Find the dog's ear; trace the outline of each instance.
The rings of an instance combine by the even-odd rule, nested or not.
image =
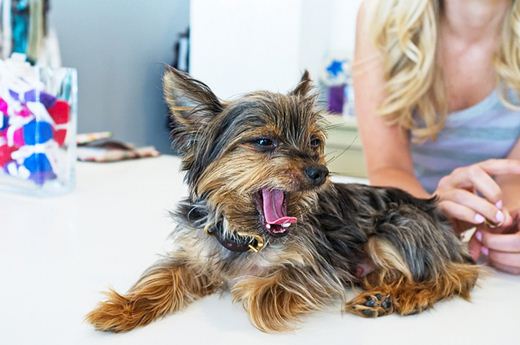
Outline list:
[[[163,78],[163,84],[164,96],[173,117],[179,123],[190,125],[201,125],[206,124],[218,113],[222,111],[223,105],[207,85],[191,77],[188,74],[167,66]]]
[[[220,101],[207,85],[191,77],[188,74],[167,66],[163,78],[163,87],[164,97],[171,113],[173,124],[172,138],[174,142],[175,147],[182,153],[188,150],[192,145],[196,138],[195,137],[201,128],[207,125],[215,116],[223,110],[223,105]]]
[[[312,81],[310,78],[309,71],[305,70],[298,84],[295,88],[295,89],[290,92],[289,95],[301,96],[304,97],[308,95],[310,95],[309,94],[313,88]]]

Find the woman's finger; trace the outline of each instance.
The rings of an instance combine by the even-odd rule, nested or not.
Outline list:
[[[488,255],[489,260],[495,263],[496,263],[507,266],[520,268],[520,253],[509,253],[492,250],[489,250]]]
[[[439,187],[444,190],[458,187],[475,189],[480,192],[483,196],[499,208],[501,208],[498,203],[502,203],[502,193],[500,188],[491,176],[513,174],[520,174],[520,161],[511,159],[492,159],[473,165],[455,169],[451,174],[442,178],[439,183]]]
[[[470,166],[462,167],[456,169],[449,175],[446,177],[450,177],[444,181],[448,186],[448,184],[453,187],[466,184],[468,179],[468,175],[470,170],[475,167],[479,168],[484,171],[488,175],[496,176],[500,175],[515,174],[520,174],[520,160],[508,159],[490,159]]]
[[[491,260],[489,260],[489,264],[499,270],[508,273],[518,275],[520,275],[520,267],[516,267],[502,264],[498,262],[495,262]]]
[[[513,253],[518,253],[520,259],[520,234],[519,232],[512,234],[498,234],[492,233],[483,229],[478,229],[474,237],[484,246],[494,251]]]
[[[471,166],[458,168],[453,171],[450,175],[444,177],[439,181],[438,188],[439,191],[448,191],[452,189],[456,189],[461,188],[465,189],[476,190],[482,194],[486,199],[499,208],[502,198],[502,192],[499,186],[487,172],[483,168],[476,164]]]
[[[475,224],[482,224],[485,220],[483,216],[478,214],[470,208],[466,206],[457,203],[450,200],[444,200],[438,203],[439,207],[448,217],[458,219],[456,220],[461,220],[468,223]]]
[[[457,204],[465,206],[471,209],[477,214],[482,216],[490,220],[494,223],[502,224],[506,220],[506,216],[504,212],[500,210],[494,205],[485,199],[463,189],[451,189],[453,190],[446,191],[443,195],[443,199],[452,201],[457,203]],[[475,220],[477,221],[481,220],[480,218]]]
[[[489,174],[494,176],[499,175],[516,174],[520,174],[520,160],[512,159],[490,159],[477,164],[481,167],[481,168]]]
[[[474,188],[479,192],[490,202],[494,205],[501,208],[502,198],[502,191],[500,187],[494,179],[483,169],[480,166],[476,165],[468,168],[468,177],[472,183]]]

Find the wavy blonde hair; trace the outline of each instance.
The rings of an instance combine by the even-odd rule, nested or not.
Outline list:
[[[444,126],[448,112],[444,86],[441,71],[436,62],[439,20],[442,7],[442,0],[379,0],[368,2],[368,9],[371,37],[377,48],[384,56],[383,63],[386,97],[378,109],[381,116],[386,117],[390,124],[394,124],[411,131],[414,139],[418,140],[435,139],[438,133]],[[505,105],[517,111],[520,107],[511,97],[510,90],[520,93],[520,1],[512,0],[512,6],[504,21],[501,37],[501,43],[494,60],[500,97]]]

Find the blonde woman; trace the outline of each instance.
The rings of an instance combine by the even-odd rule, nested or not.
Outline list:
[[[520,226],[515,219],[520,202],[520,0],[365,0],[358,15],[355,59],[353,72],[356,97],[356,111],[371,184],[400,187],[419,197],[438,196],[442,208],[460,231],[476,225],[477,231],[470,244],[470,250],[475,258],[484,253],[490,264],[501,270],[520,275]],[[506,232],[492,229],[484,224],[497,225]]]

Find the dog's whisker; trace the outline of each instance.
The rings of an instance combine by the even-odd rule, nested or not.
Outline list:
[[[328,124],[324,126],[324,129],[328,131],[332,130],[333,129],[342,128],[342,124]]]
[[[335,160],[340,157],[348,151],[352,146],[356,140],[357,140],[358,136],[355,136],[354,138],[348,146],[344,149],[337,155],[333,157],[332,158],[327,160],[327,164],[329,164]]]

